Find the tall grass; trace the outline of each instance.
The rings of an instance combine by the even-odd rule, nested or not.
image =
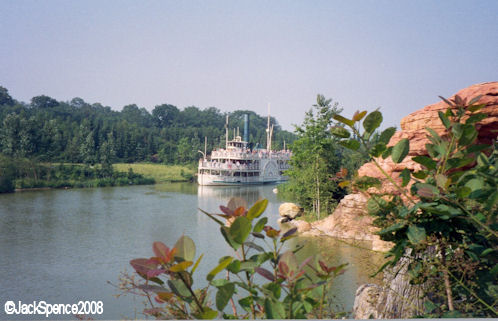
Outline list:
[[[196,170],[192,167],[177,165],[151,164],[147,163],[119,163],[113,164],[114,170],[122,172],[128,172],[131,167],[134,173],[140,174],[146,177],[154,179],[156,183],[179,182],[192,181],[194,177]]]

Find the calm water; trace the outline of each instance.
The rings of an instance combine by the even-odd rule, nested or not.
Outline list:
[[[106,281],[118,284],[118,275],[125,270],[130,271],[129,259],[152,256],[151,242],[159,240],[171,247],[182,234],[190,236],[197,245],[197,255],[205,253],[198,276],[204,275],[216,265],[218,257],[232,253],[221,236],[217,225],[198,211],[197,207],[213,212],[217,211],[218,205],[227,203],[232,196],[244,197],[250,205],[260,198],[267,198],[270,202],[266,212],[272,225],[277,226],[278,208],[281,202],[272,192],[273,186],[229,187],[199,187],[194,184],[171,184],[165,185],[38,191],[0,195],[0,310],[0,319],[44,319],[40,315],[26,316],[6,315],[3,308],[6,301],[29,303],[42,300],[48,303],[76,303],[81,300],[101,300],[104,304],[104,314],[92,316],[99,319],[142,318],[143,300],[129,295],[115,298],[119,291]],[[306,247],[300,252],[301,257],[320,252],[328,262],[337,264],[350,262],[347,273],[336,279],[332,290],[337,302],[345,310],[351,310],[355,290],[359,284],[372,281],[367,277],[383,259],[381,255],[329,239],[294,238],[289,246],[306,241]],[[61,315],[49,319],[70,319],[73,317]],[[195,281],[198,285],[204,282],[202,277]]]

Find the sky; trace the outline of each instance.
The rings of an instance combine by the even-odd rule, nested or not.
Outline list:
[[[317,93],[330,98],[344,109],[343,116],[352,116],[356,110],[373,110],[380,107],[386,126],[399,126],[401,118],[429,104],[439,101],[438,95],[447,97],[472,84],[498,80],[498,1],[393,1],[303,1],[78,1],[54,0],[48,1],[0,0],[0,84],[17,100],[29,102],[32,97],[43,94],[63,102],[79,97],[90,103],[99,103],[117,110],[134,103],[151,111],[157,105],[167,103],[182,108],[189,106],[204,108],[215,106],[223,112],[246,108],[266,116],[268,103],[274,116],[285,130],[293,130],[292,124],[301,124],[305,113],[316,101]]]

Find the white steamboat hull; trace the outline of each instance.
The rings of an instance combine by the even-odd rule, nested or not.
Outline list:
[[[198,175],[198,184],[202,186],[222,186],[245,185],[255,185],[268,184],[282,182],[287,180],[287,178],[282,176],[278,177],[270,177],[266,178],[262,177],[234,177],[203,174]]]

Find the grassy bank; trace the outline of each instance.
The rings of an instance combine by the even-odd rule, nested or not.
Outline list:
[[[113,164],[113,168],[117,171],[122,172],[128,172],[131,167],[134,173],[142,175],[147,178],[152,178],[157,183],[176,182],[180,182],[193,181],[195,172],[196,172],[195,168],[191,166],[173,165],[156,164],[146,163],[116,163],[118,164]]]

